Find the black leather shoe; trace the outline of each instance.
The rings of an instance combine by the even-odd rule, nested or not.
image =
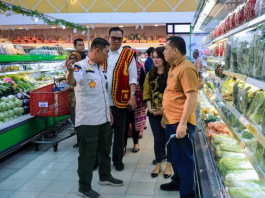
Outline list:
[[[191,195],[186,195],[179,197],[182,198],[196,198],[195,194],[189,194]]]
[[[179,191],[179,187],[181,187],[179,185],[175,185],[172,180],[171,182],[166,184],[162,184],[160,187],[161,190],[166,191]]]
[[[151,173],[151,177],[154,178],[156,178],[159,174],[161,171],[160,169],[159,173]]]
[[[135,149],[134,147],[133,152],[135,153],[139,152],[140,149]]]
[[[73,145],[73,148],[75,148],[79,147],[79,144],[77,143]]]
[[[124,164],[122,163],[118,164],[114,164],[115,168],[117,171],[121,171],[124,170]]]
[[[95,170],[100,166],[98,165],[100,164],[96,163],[93,168],[93,170]]]
[[[167,179],[171,177],[173,175],[169,174],[164,174],[164,178]]]

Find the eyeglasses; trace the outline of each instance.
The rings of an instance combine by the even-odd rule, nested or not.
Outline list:
[[[123,38],[121,37],[111,37],[111,39],[114,43],[117,39],[118,42],[122,42],[123,40]]]

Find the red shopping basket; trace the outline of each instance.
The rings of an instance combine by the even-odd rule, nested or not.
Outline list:
[[[68,99],[68,92],[54,92],[54,84],[51,84],[35,90],[30,92],[30,113],[32,116],[49,117],[55,117],[67,115],[70,115],[70,111]]]

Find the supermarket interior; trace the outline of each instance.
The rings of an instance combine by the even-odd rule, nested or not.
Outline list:
[[[0,198],[75,198],[79,197],[102,198],[168,198],[172,197],[189,198],[265,198],[265,0],[259,0],[86,0],[0,0]],[[196,126],[192,137],[186,136],[191,139],[194,175],[192,194],[185,194],[183,176],[189,176],[184,167],[178,169],[174,167],[177,162],[168,157],[171,143],[178,140],[165,139],[168,129],[168,124],[163,130],[160,121],[154,125],[152,119],[166,114],[161,105],[153,108],[157,98],[145,100],[145,88],[146,78],[141,86],[142,71],[151,78],[146,66],[151,59],[152,69],[162,78],[155,64],[157,49],[166,46],[172,46],[169,39],[177,36],[183,38],[186,44],[186,58],[196,66],[196,61],[201,60],[202,66],[198,71],[200,77],[196,105]],[[127,82],[132,72],[128,65],[137,64],[138,84],[134,94],[128,82],[128,93],[135,99],[136,109],[132,108],[129,98],[124,107],[119,106],[114,96],[109,110],[99,101],[105,101],[113,85],[108,82],[104,65],[112,65],[114,54],[111,50],[112,43],[120,40],[122,51],[136,52],[134,60],[127,65]],[[84,44],[84,50],[80,56],[85,55],[88,70],[83,75],[98,75],[87,86],[91,92],[99,84],[104,84],[98,79],[102,77],[107,86],[99,89],[105,91],[99,95],[87,94],[87,101],[92,100],[88,97],[98,97],[98,104],[82,103],[88,105],[82,110],[89,109],[84,114],[77,109],[82,97],[80,85],[76,79],[74,87],[69,82],[70,70],[66,64],[75,53],[79,53],[76,47],[76,38]],[[94,142],[83,137],[83,125],[91,130],[97,122],[100,109],[106,109],[115,119],[111,130],[114,134],[112,139],[108,137],[110,144],[102,144],[100,135],[97,148],[92,147]],[[92,42],[99,38],[110,43],[109,59],[103,65],[102,70],[93,71],[94,63],[90,55]],[[112,160],[110,167],[112,177],[124,181],[120,186],[102,182],[103,166],[102,147],[109,147],[110,152],[107,156]],[[159,127],[164,140],[158,139],[166,153],[158,164],[157,131]],[[166,190],[160,185],[170,183],[174,186],[175,176],[181,177],[177,189]],[[118,145],[123,145],[122,156],[122,168],[115,163]],[[143,102],[141,127],[137,126],[139,101]],[[122,37],[111,37],[110,28],[117,27],[114,31],[122,30]],[[88,171],[82,169],[84,161],[94,172],[82,177]],[[79,124],[80,115],[86,115],[89,124]],[[125,112],[127,119],[117,116],[116,108]],[[90,192],[84,183],[92,176]],[[122,128],[122,134],[125,138],[125,147],[123,138],[118,138],[118,128]],[[72,105],[71,93],[75,93],[76,109]],[[82,67],[74,66],[74,77]],[[151,113],[161,109],[162,113],[156,116]],[[126,125],[133,111],[133,122]],[[100,164],[91,165],[97,156]],[[119,67],[118,56],[113,66]],[[106,116],[108,125],[113,117]],[[137,95],[139,87],[142,91],[142,96]],[[84,160],[81,155],[91,157]],[[136,131],[139,141],[135,141]],[[88,156],[83,153],[94,153]],[[179,92],[175,87],[173,92]]]

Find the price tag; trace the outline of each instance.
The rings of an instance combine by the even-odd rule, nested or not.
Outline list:
[[[38,106],[41,107],[48,107],[48,102],[38,102]]]

